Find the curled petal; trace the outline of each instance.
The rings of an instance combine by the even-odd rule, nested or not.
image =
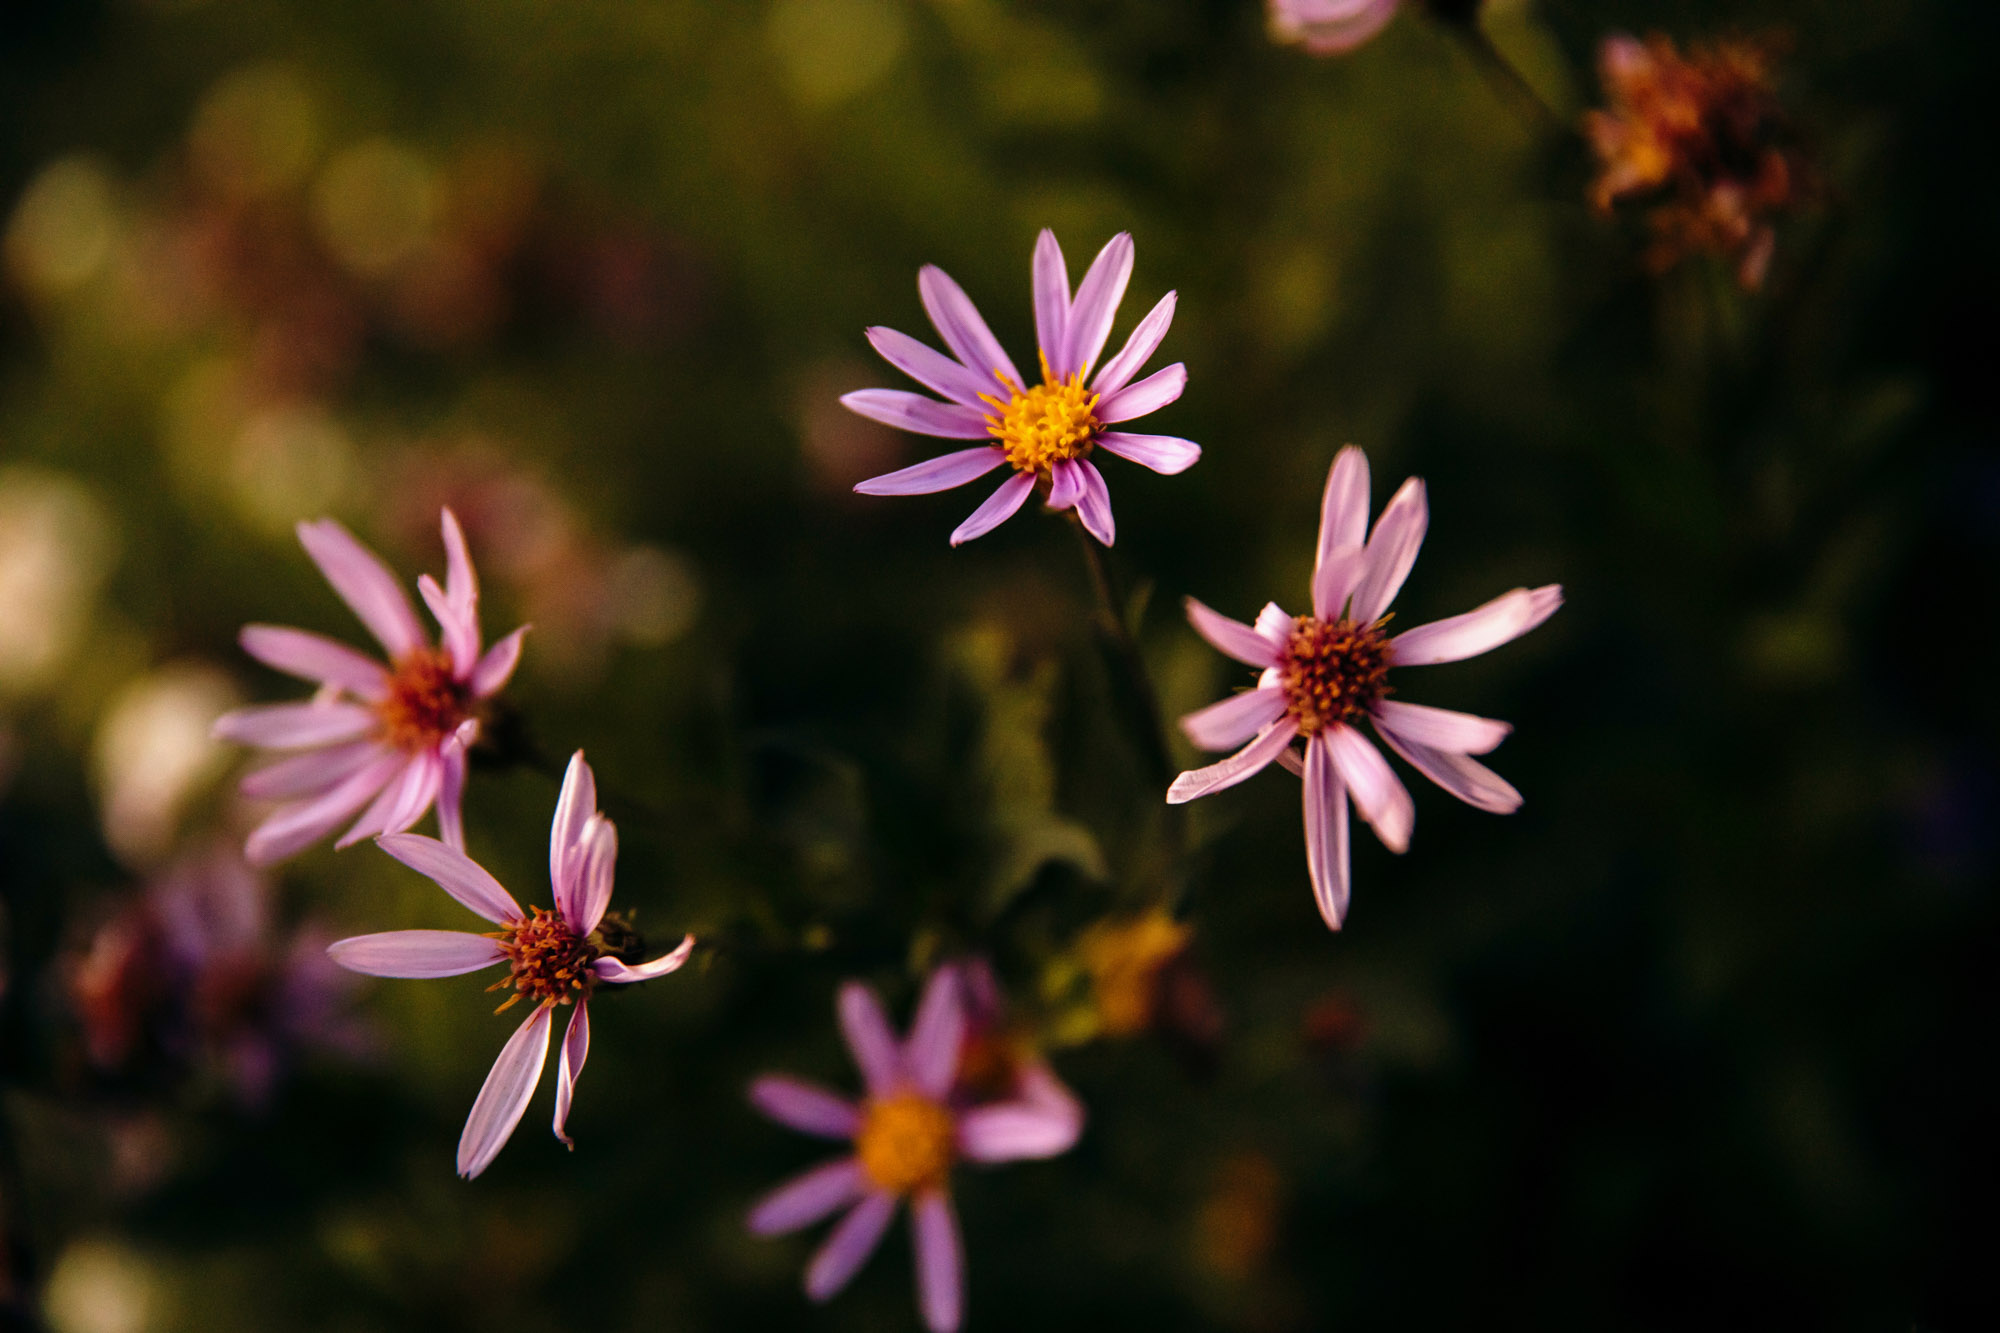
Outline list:
[[[1562,588],[1552,584],[1531,590],[1517,588],[1469,612],[1408,630],[1391,641],[1392,661],[1399,666],[1434,664],[1460,660],[1484,653],[1530,631],[1546,621],[1562,604]]]
[[[1038,237],[1031,264],[1033,305],[1038,344],[1056,378],[1066,378],[1070,372],[1066,351],[1070,306],[1070,293],[1065,262],[1060,246],[1052,231],[1044,229]]]
[[[1185,390],[1187,376],[1184,363],[1175,363],[1106,397],[1099,403],[1096,413],[1099,420],[1108,424],[1131,420],[1148,414],[1176,401]]]
[[[1499,745],[1513,731],[1509,723],[1455,711],[1394,700],[1383,700],[1374,707],[1374,720],[1378,729],[1395,740],[1457,754],[1486,754]]]
[[[1092,390],[1102,395],[1109,395],[1125,387],[1161,344],[1171,324],[1177,301],[1177,294],[1169,291],[1155,306],[1133,331],[1121,351],[1103,366],[1091,383]]]
[[[1224,654],[1248,665],[1261,668],[1277,666],[1281,647],[1256,629],[1224,616],[1192,597],[1187,597],[1185,605],[1190,623],[1204,639]]]
[[[1140,464],[1163,475],[1175,475],[1191,467],[1201,456],[1201,446],[1178,437],[1120,432],[1108,432],[1098,437],[1096,443],[1106,451]]]
[[[487,650],[473,670],[466,686],[476,698],[489,698],[505,687],[519,663],[528,626],[522,626],[506,636]]]
[[[323,746],[359,739],[376,729],[377,719],[373,711],[358,704],[316,701],[240,708],[224,714],[213,723],[210,733],[216,738],[265,748],[299,749]]]
[[[1344,919],[1350,895],[1350,862],[1347,794],[1324,737],[1313,737],[1305,747],[1303,808],[1308,868],[1317,907],[1329,929],[1339,930]]]
[[[1169,788],[1166,799],[1169,804],[1180,804],[1238,784],[1265,768],[1282,753],[1296,733],[1292,726],[1281,722],[1273,725],[1237,754],[1216,764],[1180,774]]]
[[[841,403],[858,414],[887,425],[920,434],[953,439],[981,439],[988,437],[988,422],[980,411],[957,404],[940,402],[911,392],[885,389],[869,389],[851,392],[842,396]]]
[[[754,1080],[748,1092],[753,1106],[769,1118],[792,1129],[821,1138],[836,1139],[851,1138],[859,1121],[859,1111],[851,1101],[814,1084],[784,1075],[767,1075]]]
[[[376,976],[399,978],[435,978],[459,975],[493,965],[506,956],[491,937],[463,932],[421,929],[386,932],[352,937],[334,942],[326,949],[333,961],[350,971]]]
[[[950,543],[954,547],[986,534],[1017,512],[1034,488],[1034,479],[1030,474],[1018,473],[1001,484],[988,499],[951,534]]]
[[[1491,813],[1510,814],[1519,809],[1523,800],[1517,790],[1491,770],[1468,755],[1437,749],[1400,738],[1397,734],[1385,731],[1382,738],[1393,750],[1437,785],[1467,804]]]
[[[964,1260],[960,1232],[949,1196],[939,1188],[920,1192],[913,1200],[913,1240],[919,1303],[930,1333],[956,1333],[962,1319],[964,1295]]]
[[[1379,518],[1365,550],[1362,574],[1353,594],[1352,618],[1364,624],[1377,620],[1386,612],[1413,565],[1427,530],[1427,501],[1423,481],[1410,477],[1398,491]]]
[[[972,1162],[992,1163],[1053,1157],[1067,1151],[1076,1141],[1082,1130],[1081,1108],[1071,1101],[1067,1104],[1020,1101],[977,1106],[961,1114],[956,1130],[959,1153]]]
[[[870,343],[885,360],[929,389],[965,406],[983,410],[982,395],[993,395],[999,384],[989,372],[977,372],[907,335],[886,327],[871,327],[865,331]]]
[[[965,1031],[961,974],[958,968],[948,965],[935,969],[925,986],[902,1056],[903,1071],[918,1090],[933,1098],[942,1099],[950,1091],[957,1069]]]
[[[592,971],[602,980],[616,984],[627,984],[656,979],[678,970],[686,963],[695,945],[695,937],[689,933],[672,952],[646,963],[633,966],[611,957],[600,957],[591,964]]]
[[[854,488],[857,493],[872,495],[907,495],[935,493],[962,485],[988,473],[1006,462],[1005,451],[997,446],[987,446],[951,453],[857,483]]]
[[[973,370],[990,372],[996,385],[1024,386],[1025,382],[971,301],[955,281],[937,267],[927,265],[919,272],[919,293],[926,312],[939,334],[961,363]]]
[[[541,1004],[531,1013],[502,1050],[479,1093],[462,1134],[457,1153],[457,1174],[470,1180],[486,1168],[514,1130],[534,1093],[546,1058],[553,1005]]]
[[[453,603],[443,588],[427,573],[418,578],[418,590],[440,627],[442,644],[452,661],[454,678],[462,682],[468,680],[477,666],[480,649],[480,634],[476,611]]]
[[[382,836],[376,844],[403,864],[432,880],[460,903],[488,921],[504,925],[521,919],[526,915],[505,888],[492,875],[464,854],[437,840],[422,835],[399,833]]]
[[[338,594],[382,644],[393,661],[427,646],[427,640],[406,593],[382,561],[353,537],[344,526],[329,518],[313,522],[301,522],[296,529],[300,542]]]
[[[553,1128],[554,1134],[567,1147],[573,1149],[573,1140],[566,1134],[566,1121],[571,1108],[575,1085],[588,1054],[590,1037],[587,1001],[580,1000],[576,1005],[559,1052]]]
[[[254,624],[245,626],[239,633],[239,642],[248,654],[269,667],[312,682],[338,686],[371,703],[381,700],[387,693],[388,673],[383,666],[351,648],[321,635],[286,627]]]
[[[843,1289],[877,1246],[894,1216],[897,1200],[893,1194],[875,1191],[864,1195],[834,1229],[808,1266],[805,1281],[806,1294],[814,1301],[823,1302]]]
[[[809,1226],[863,1196],[867,1189],[867,1182],[859,1161],[851,1157],[827,1163],[788,1182],[767,1195],[754,1206],[747,1220],[747,1227],[756,1236],[780,1235]]]
[[[1082,496],[1084,485],[1079,463],[1073,460],[1060,460],[1051,465],[1051,486],[1046,502],[1049,509],[1059,511],[1074,506]]]
[[[1406,789],[1374,746],[1352,727],[1338,723],[1321,733],[1321,740],[1329,749],[1341,783],[1346,787],[1363,818],[1373,827],[1381,841],[1394,853],[1406,851],[1414,823],[1414,805]]]
[[[1070,310],[1063,351],[1064,373],[1088,375],[1108,339],[1118,307],[1128,285],[1134,263],[1135,248],[1130,233],[1118,233],[1103,247],[1080,284]]]
[[[1239,694],[1184,716],[1180,723],[1182,730],[1194,744],[1204,749],[1218,751],[1231,749],[1246,742],[1286,713],[1286,701],[1282,689],[1264,688]]]
[[[1101,474],[1089,460],[1078,460],[1074,465],[1080,477],[1082,488],[1076,506],[1078,514],[1086,530],[1105,547],[1112,546],[1115,536],[1115,526],[1107,487]]]
[[[843,1035],[871,1096],[892,1092],[903,1082],[904,1074],[900,1045],[873,990],[861,983],[850,982],[843,985],[838,993],[837,1012]]]

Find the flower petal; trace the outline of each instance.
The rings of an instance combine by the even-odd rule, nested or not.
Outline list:
[[[336,850],[342,850],[366,838],[407,831],[433,803],[442,786],[443,763],[435,750],[426,750],[407,757],[399,775],[384,786],[374,802],[336,842]]]
[[[1313,737],[1306,745],[1303,805],[1307,859],[1316,905],[1329,929],[1339,930],[1343,921],[1350,895],[1350,862],[1347,794],[1324,737]]]
[[[1016,1101],[979,1106],[966,1111],[958,1118],[957,1144],[960,1154],[972,1162],[993,1163],[1053,1157],[1067,1151],[1077,1141],[1082,1129],[1081,1108],[1072,1101],[1068,1104]]]
[[[988,499],[951,534],[950,544],[955,547],[989,532],[1017,512],[1034,488],[1034,479],[1030,474],[1018,473],[1001,484]]]
[[[1130,234],[1120,232],[1103,247],[1079,285],[1069,315],[1063,351],[1064,376],[1074,373],[1088,376],[1109,337],[1117,309],[1128,286],[1134,263],[1135,248]]]
[[[1161,344],[1172,322],[1177,302],[1177,293],[1169,291],[1134,329],[1121,351],[1102,367],[1090,384],[1091,389],[1101,395],[1109,395],[1125,387]]]
[[[268,764],[246,773],[238,788],[248,798],[260,800],[284,800],[325,791],[377,758],[389,754],[377,741],[362,740],[328,748],[306,751]]]
[[[462,527],[451,509],[444,506],[441,510],[441,530],[447,557],[447,575],[445,587],[451,604],[470,612],[476,608],[479,595],[478,582]],[[470,656],[476,658],[479,652],[476,643]]]
[[[530,627],[523,625],[490,647],[480,659],[467,682],[467,688],[477,698],[489,698],[504,688],[514,672],[521,658],[524,637]]]
[[[572,893],[582,870],[582,837],[590,819],[598,810],[594,773],[581,750],[577,750],[567,765],[552,823],[550,839],[550,872],[552,893],[559,908]]]
[[[950,1091],[957,1070],[965,1029],[961,973],[955,966],[938,966],[927,982],[902,1053],[902,1066],[909,1080],[925,1095],[942,1100]]]
[[[265,748],[298,749],[324,746],[360,739],[378,726],[374,711],[353,703],[312,701],[305,702],[254,706],[233,710],[216,719],[211,728],[212,737]]]
[[[1095,412],[1099,421],[1109,424],[1131,420],[1148,414],[1176,401],[1185,390],[1187,375],[1184,363],[1175,363],[1102,399]]]
[[[559,1052],[553,1130],[556,1137],[573,1150],[573,1140],[566,1134],[566,1121],[571,1107],[575,1085],[588,1054],[590,1037],[587,1000],[578,1000]]]
[[[405,764],[400,755],[383,755],[327,790],[309,798],[280,808],[250,833],[245,846],[245,856],[253,865],[269,865],[292,855],[331,833],[335,827],[376,796]]]
[[[688,934],[673,951],[649,962],[633,966],[611,957],[600,957],[592,963],[592,971],[602,980],[615,984],[630,984],[659,978],[678,970],[685,964],[691,954],[696,942],[693,934]]]
[[[1562,586],[1553,584],[1534,589],[1516,588],[1465,614],[1415,627],[1391,640],[1392,662],[1398,666],[1435,664],[1466,659],[1483,653],[1523,635],[1546,621],[1562,604]]]
[[[772,1120],[803,1133],[827,1139],[851,1139],[859,1121],[859,1109],[849,1100],[815,1084],[784,1075],[765,1075],[752,1082],[748,1096],[753,1106]]]
[[[448,846],[463,852],[465,843],[463,825],[463,792],[467,776],[468,760],[466,745],[454,739],[441,750],[441,778],[436,800],[436,808],[440,839]]]
[[[1271,644],[1274,653],[1282,655],[1296,629],[1294,618],[1274,602],[1267,602],[1260,611],[1253,627],[1255,632]],[[1260,686],[1276,682],[1259,680]],[[1267,670],[1275,671],[1275,667],[1267,667]]]
[[[1089,460],[1077,460],[1075,466],[1081,478],[1083,488],[1076,505],[1077,512],[1086,530],[1104,546],[1112,546],[1115,536],[1115,525],[1107,487],[1101,474]]]
[[[984,439],[989,435],[986,417],[978,410],[953,403],[945,403],[907,391],[884,389],[867,389],[847,393],[840,398],[841,403],[858,414],[892,427],[920,434],[953,439]]]
[[[864,1195],[834,1229],[808,1266],[805,1281],[806,1294],[816,1302],[823,1302],[843,1289],[877,1246],[896,1212],[897,1196],[875,1190]]]
[[[488,872],[463,853],[435,839],[416,834],[396,833],[377,839],[377,845],[403,864],[432,880],[456,900],[486,920],[502,925],[523,919],[526,914],[502,885]]]
[[[951,453],[857,483],[854,488],[857,493],[872,495],[909,495],[934,493],[957,487],[986,474],[1006,462],[1006,452],[998,446],[985,446]]]
[[[369,702],[377,702],[387,694],[388,673],[383,666],[346,645],[326,637],[295,628],[254,624],[245,626],[239,633],[239,643],[249,655],[278,671],[318,683],[336,685]]]
[[[893,1092],[905,1079],[900,1045],[873,990],[857,981],[842,984],[838,994],[837,1013],[843,1034],[870,1096]]]
[[[1388,609],[1414,563],[1427,530],[1428,509],[1424,485],[1420,478],[1409,478],[1397,492],[1378,519],[1365,550],[1363,571],[1353,594],[1351,617],[1365,625],[1379,619]]]
[[[1261,770],[1278,757],[1297,733],[1294,727],[1281,722],[1273,725],[1238,753],[1216,764],[1180,774],[1169,788],[1166,799],[1169,804],[1181,804],[1240,783]]]
[[[1367,539],[1370,474],[1365,452],[1357,446],[1349,445],[1339,451],[1329,472],[1323,496],[1316,570],[1335,549],[1363,547]]]
[[[580,936],[586,936],[596,929],[602,919],[612,894],[618,850],[618,838],[615,825],[601,814],[591,816],[583,836],[582,866],[567,904],[558,899],[558,905],[570,927]]]
[[[479,628],[475,611],[453,605],[445,591],[429,573],[418,577],[419,592],[440,627],[441,642],[452,662],[454,679],[462,682],[468,680],[476,668],[479,657]]]
[[[1269,639],[1251,627],[1222,615],[1190,596],[1185,603],[1187,615],[1191,624],[1203,638],[1224,654],[1248,665],[1263,668],[1277,665],[1280,651]]]
[[[984,411],[982,395],[1000,396],[1001,386],[991,374],[969,369],[959,361],[946,356],[909,335],[884,327],[870,327],[865,332],[870,343],[885,360],[927,388],[965,406]]]
[[[1365,546],[1339,547],[1328,553],[1314,571],[1312,586],[1313,615],[1324,620],[1336,620],[1344,617],[1367,565],[1367,555]]]
[[[1437,785],[1466,803],[1491,813],[1510,814],[1519,809],[1523,801],[1518,791],[1486,766],[1464,754],[1449,752],[1399,738],[1395,733],[1382,731],[1383,739],[1393,750]]]
[[[1286,714],[1286,700],[1283,691],[1277,688],[1262,688],[1235,695],[1184,716],[1180,721],[1181,728],[1191,741],[1200,748],[1216,751],[1228,750],[1241,745]]]
[[[1065,262],[1059,243],[1051,230],[1045,229],[1039,233],[1031,264],[1033,305],[1038,345],[1051,375],[1058,379],[1067,377],[1070,370],[1065,356],[1070,312],[1070,293]]]
[[[553,1005],[539,1004],[502,1049],[476,1099],[458,1145],[457,1166],[459,1176],[470,1179],[483,1172],[504,1145],[521,1118],[539,1082],[547,1052]]]
[[[1201,446],[1187,440],[1168,436],[1119,432],[1107,432],[1097,437],[1096,444],[1108,452],[1140,464],[1164,475],[1175,475],[1192,466],[1201,456]]]
[[[345,527],[330,518],[312,522],[302,522],[296,527],[300,542],[336,592],[383,645],[393,662],[429,645],[406,592],[380,558],[357,541]]]
[[[1384,845],[1396,853],[1406,852],[1414,821],[1414,805],[1407,791],[1378,750],[1355,728],[1337,723],[1321,733],[1343,785],[1347,788],[1361,816],[1371,825]]]
[[[930,1333],[956,1333],[962,1320],[964,1293],[964,1260],[958,1224],[948,1195],[938,1188],[916,1194],[912,1204],[914,1253],[919,1304]]]
[[[369,975],[400,978],[435,978],[459,975],[489,966],[506,958],[496,941],[488,937],[464,932],[418,929],[377,933],[341,939],[328,946],[327,954],[344,969]]]
[[[926,265],[920,270],[918,283],[920,297],[933,326],[960,362],[976,373],[990,371],[996,386],[1025,387],[1025,382],[969,298],[954,280],[937,267]]]
[[[1383,700],[1374,707],[1373,716],[1378,729],[1394,740],[1456,754],[1486,754],[1499,745],[1513,730],[1509,723],[1445,709],[1393,700]]]
[[[868,1187],[865,1175],[857,1159],[849,1157],[824,1164],[789,1181],[765,1196],[754,1206],[747,1219],[747,1227],[754,1235],[769,1236],[785,1234],[813,1224],[864,1195]]]
[[[1056,461],[1050,468],[1051,486],[1046,502],[1048,509],[1059,511],[1074,506],[1081,497],[1083,490],[1083,479],[1077,461],[1064,459]]]

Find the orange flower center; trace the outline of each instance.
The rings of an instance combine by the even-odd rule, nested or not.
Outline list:
[[[955,1122],[949,1111],[935,1101],[915,1093],[907,1092],[865,1103],[855,1138],[857,1154],[867,1176],[877,1187],[900,1195],[941,1185],[956,1156]]]
[[[1088,455],[1101,425],[1093,413],[1100,397],[1085,387],[1080,372],[1062,380],[1052,376],[1045,352],[1040,359],[1045,383],[1023,390],[1002,378],[1011,395],[1005,400],[993,395],[981,395],[994,410],[987,414],[988,432],[1004,450],[1009,464],[1019,472],[1046,476],[1054,463]]]
[[[472,714],[472,704],[465,686],[455,678],[451,656],[440,649],[420,649],[397,662],[390,678],[387,696],[376,706],[387,744],[410,753],[438,745]]]
[[[503,1011],[525,997],[544,1004],[567,1004],[578,999],[587,999],[598,980],[589,966],[605,952],[589,939],[578,937],[558,913],[532,906],[529,918],[514,922],[501,931],[490,933],[510,962],[510,974],[490,987],[489,991],[512,987],[515,992],[495,1012]]]
[[[1391,691],[1385,680],[1390,664],[1389,638],[1384,629],[1387,618],[1365,626],[1351,620],[1325,621],[1297,616],[1279,671],[1288,711],[1301,734],[1314,735],[1333,723],[1356,723],[1379,700]]]

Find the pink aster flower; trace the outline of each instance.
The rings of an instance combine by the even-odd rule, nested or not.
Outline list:
[[[1560,585],[1514,589],[1467,613],[1389,636],[1387,609],[1411,569],[1428,526],[1424,483],[1408,478],[1368,532],[1369,471],[1364,452],[1350,445],[1336,457],[1325,489],[1310,615],[1294,617],[1268,603],[1252,627],[1223,616],[1190,597],[1187,606],[1190,622],[1218,651],[1263,671],[1256,688],[1183,717],[1182,729],[1198,747],[1220,751],[1250,742],[1223,762],[1179,775],[1168,791],[1169,803],[1182,803],[1240,783],[1275,760],[1304,777],[1304,816],[1308,865],[1319,910],[1330,928],[1338,929],[1347,910],[1349,889],[1348,798],[1391,851],[1406,850],[1415,809],[1407,790],[1358,726],[1365,718],[1385,743],[1427,778],[1470,805],[1496,813],[1512,813],[1522,803],[1518,791],[1472,757],[1492,751],[1512,730],[1508,723],[1390,699],[1390,669],[1470,659],[1540,626],[1562,603]],[[1290,748],[1293,738],[1304,740],[1303,758]]]
[[[891,364],[948,402],[900,390],[868,389],[844,395],[841,403],[860,415],[914,433],[986,443],[859,483],[857,492],[874,495],[926,494],[959,486],[1006,465],[1013,473],[949,538],[954,546],[987,533],[1016,512],[1038,487],[1052,510],[1075,508],[1085,526],[1103,545],[1112,545],[1115,530],[1106,483],[1091,457],[1098,448],[1170,476],[1198,461],[1200,446],[1183,439],[1111,429],[1176,401],[1186,385],[1185,365],[1177,363],[1134,383],[1134,377],[1162,342],[1175,312],[1176,294],[1170,291],[1137,325],[1121,351],[1092,375],[1132,272],[1135,249],[1130,234],[1119,233],[1101,250],[1072,298],[1063,254],[1052,231],[1042,231],[1033,256],[1032,282],[1041,382],[1030,387],[960,286],[934,265],[920,270],[918,290],[928,317],[953,355],[948,357],[906,334],[877,326],[866,331],[873,346]]]
[[[852,1141],[854,1150],[783,1185],[754,1206],[747,1223],[756,1235],[774,1235],[799,1230],[843,1209],[846,1213],[808,1265],[804,1286],[811,1300],[825,1301],[842,1289],[877,1247],[903,1199],[911,1201],[919,1306],[932,1333],[952,1333],[962,1321],[965,1270],[961,1241],[948,1189],[950,1170],[958,1159],[989,1163],[1056,1156],[1071,1147],[1081,1131],[1081,1112],[1033,1098],[966,1106],[956,1094],[967,1025],[963,981],[956,967],[938,968],[927,984],[907,1041],[898,1041],[874,992],[853,982],[839,992],[838,1015],[849,1048],[864,1077],[866,1091],[859,1104],[811,1083],[776,1075],[759,1078],[749,1091],[753,1105],[775,1121],[815,1137]]]
[[[450,846],[462,846],[461,802],[467,767],[466,748],[476,739],[484,704],[506,684],[519,660],[525,626],[482,653],[476,577],[460,525],[449,509],[441,511],[448,574],[443,589],[427,574],[418,587],[442,630],[442,646],[434,646],[402,588],[381,560],[332,519],[298,525],[300,542],[336,591],[387,651],[387,667],[336,641],[297,628],[246,625],[239,638],[247,653],[274,669],[319,683],[321,690],[309,701],[238,709],[217,720],[213,734],[220,739],[297,753],[249,773],[240,787],[246,796],[285,802],[249,835],[245,853],[254,864],[271,864],[308,847],[360,812],[337,846],[409,828],[435,803],[441,836]]]
[[[1396,14],[1402,0],[1268,0],[1269,19],[1272,35],[1280,41],[1301,45],[1311,54],[1322,55],[1345,53],[1361,46],[1378,34]]]
[[[638,940],[615,914],[607,915],[617,852],[616,827],[596,809],[595,777],[579,750],[568,765],[551,832],[550,869],[555,909],[522,909],[502,885],[464,853],[426,836],[396,833],[378,839],[379,847],[431,879],[455,899],[501,929],[486,933],[404,929],[335,941],[327,950],[338,964],[353,971],[384,977],[427,978],[462,975],[506,960],[511,972],[489,990],[513,988],[501,1012],[525,997],[535,1006],[500,1053],[472,1108],[457,1150],[457,1172],[468,1179],[483,1171],[514,1131],[540,1081],[557,1007],[575,1005],[559,1053],[553,1129],[557,1138],[573,1147],[564,1127],[590,1042],[589,1001],[598,985],[640,982],[667,975],[684,965],[696,941],[689,934],[672,953],[636,966],[626,960],[639,954]]]

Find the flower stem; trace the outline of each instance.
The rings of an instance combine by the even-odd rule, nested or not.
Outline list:
[[[1445,25],[1457,34],[1483,76],[1503,101],[1508,102],[1532,127],[1559,131],[1565,128],[1563,119],[1498,47],[1474,16],[1464,21],[1450,21]]]
[[[1175,771],[1169,749],[1157,692],[1123,612],[1123,605],[1104,548],[1087,532],[1073,508],[1065,514],[1082,547],[1098,605],[1095,621],[1099,644],[1112,675],[1119,708],[1138,743],[1144,760],[1163,794]]]

